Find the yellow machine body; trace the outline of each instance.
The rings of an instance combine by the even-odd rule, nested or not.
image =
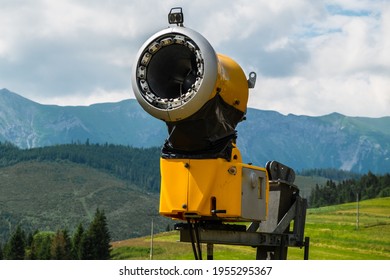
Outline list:
[[[168,217],[185,220],[189,218],[218,219],[233,221],[263,221],[267,218],[269,189],[268,178],[266,169],[242,163],[240,154],[237,148],[234,147],[231,162],[221,158],[215,159],[166,159],[162,158],[160,163],[161,173],[160,214]]]
[[[228,104],[243,112],[246,112],[248,99],[248,82],[244,72],[240,66],[234,60],[227,56],[222,54],[217,54],[218,60],[218,73],[217,80],[215,88],[220,88],[220,94],[224,101]],[[216,93],[215,89],[213,92]]]

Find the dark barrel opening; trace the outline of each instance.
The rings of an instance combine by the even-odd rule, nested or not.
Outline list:
[[[147,68],[147,81],[153,93],[158,97],[171,99],[177,98],[186,93],[191,86],[195,83],[197,75],[196,76],[197,71],[196,56],[189,48],[183,45],[174,44],[162,48],[154,54]]]

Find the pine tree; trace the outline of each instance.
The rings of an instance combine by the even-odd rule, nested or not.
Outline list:
[[[83,260],[92,260],[96,259],[94,251],[93,243],[91,235],[90,236],[89,230],[82,235],[82,236],[80,244],[80,259]]]
[[[71,249],[72,259],[78,260],[82,259],[82,241],[84,233],[84,228],[82,224],[83,223],[80,223],[77,228],[73,236],[71,246],[72,246]]]
[[[110,259],[110,247],[111,249],[110,240],[111,240],[104,211],[97,209],[94,218],[89,227],[88,230],[84,236],[82,243],[83,245],[83,259],[105,260]]]
[[[21,260],[25,259],[25,246],[26,240],[24,231],[22,230],[20,226],[17,226],[16,230],[15,231],[12,235],[6,247],[6,259],[15,260]]]

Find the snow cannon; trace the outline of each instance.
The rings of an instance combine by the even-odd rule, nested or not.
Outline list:
[[[183,25],[184,17],[180,8],[173,8],[168,16],[170,26],[154,34],[142,45],[133,64],[132,85],[135,97],[144,110],[152,116],[165,122],[168,130],[168,136],[162,148],[160,164],[161,179],[160,214],[165,216],[183,220],[189,219],[243,221],[263,221],[267,218],[269,183],[266,169],[243,163],[240,152],[236,145],[237,134],[236,129],[237,124],[245,119],[249,89],[254,87],[257,75],[252,71],[247,77],[238,63],[226,55],[217,54],[209,42],[199,33]]]

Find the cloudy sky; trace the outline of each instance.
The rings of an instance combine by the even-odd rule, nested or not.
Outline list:
[[[79,105],[118,101],[134,97],[131,87],[131,69],[136,53],[144,41],[154,33],[167,27],[167,15],[171,7],[182,6],[184,12],[185,26],[197,30],[208,39],[218,53],[226,54],[238,62],[247,74],[252,70],[258,73],[256,88],[250,94],[249,107],[295,114],[316,116],[336,112],[351,116],[367,116],[371,117],[390,116],[390,0],[272,0],[165,0],[93,0],[0,0],[0,89],[5,88],[42,104]]]

